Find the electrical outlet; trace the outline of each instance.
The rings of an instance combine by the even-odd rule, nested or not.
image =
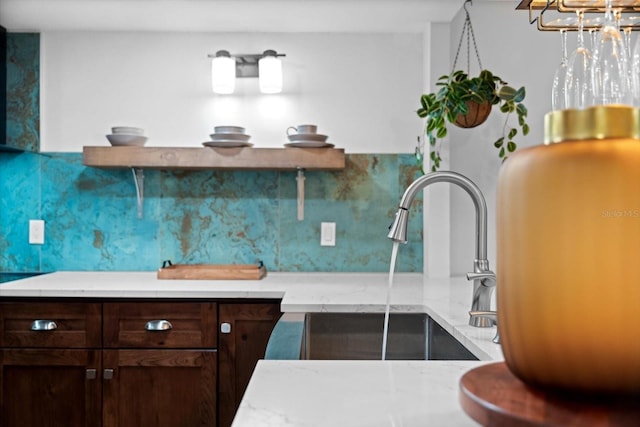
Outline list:
[[[321,246],[336,246],[336,223],[332,222],[321,222],[321,237],[320,242]]]
[[[45,228],[45,224],[44,220],[29,220],[29,244],[40,244],[40,245],[44,244]]]

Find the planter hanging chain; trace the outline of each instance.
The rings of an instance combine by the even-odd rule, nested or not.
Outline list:
[[[466,33],[467,49],[467,75],[471,74],[470,73],[470,38],[473,42],[473,44],[480,71],[483,69],[481,63],[478,49],[473,29],[472,27],[470,15],[467,9],[467,4],[472,4],[472,0],[466,0],[463,6],[466,16],[464,24],[462,30],[456,53],[452,68],[451,75],[456,71],[456,66],[459,55],[461,48],[463,39]]]

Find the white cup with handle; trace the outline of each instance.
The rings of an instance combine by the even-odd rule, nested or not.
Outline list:
[[[307,124],[303,125],[293,126],[288,127],[286,132],[288,136],[298,134],[316,134],[317,132],[317,125],[312,125]]]

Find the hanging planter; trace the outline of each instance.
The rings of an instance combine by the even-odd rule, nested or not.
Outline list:
[[[506,114],[502,135],[493,144],[498,151],[498,156],[503,160],[517,148],[514,138],[520,130],[523,136],[528,134],[530,128],[526,122],[527,109],[522,102],[525,97],[525,87],[515,89],[507,84],[503,79],[482,67],[467,7],[471,0],[467,0],[464,5],[466,16],[451,73],[440,77],[435,85],[441,88],[436,92],[422,95],[420,99],[421,107],[416,111],[419,117],[426,118],[425,131],[430,147],[431,171],[437,170],[440,165],[439,140],[447,136],[447,122],[465,129],[478,126],[486,121],[494,105],[498,105],[501,112]],[[456,70],[457,61],[465,34],[467,41],[467,64],[469,64],[469,46],[472,39],[480,71],[479,76],[470,78],[468,71]],[[422,160],[423,148],[419,145],[416,150],[416,157],[424,174]],[[508,121],[510,114],[515,112],[518,120],[518,127],[509,126]]]
[[[454,124],[459,127],[464,128],[474,128],[485,122],[491,111],[491,105],[489,101],[485,101],[481,103],[475,101],[469,100],[465,102],[468,112],[467,114],[457,114]]]

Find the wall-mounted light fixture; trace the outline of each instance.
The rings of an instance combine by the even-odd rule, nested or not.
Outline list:
[[[261,93],[280,93],[282,90],[282,64],[279,58],[287,55],[280,54],[273,50],[267,50],[260,54],[236,54],[232,56],[227,50],[220,50],[214,55],[208,55],[212,60],[212,87],[214,93],[225,94],[233,93],[235,86],[235,78],[243,78],[258,77],[260,89]]]

